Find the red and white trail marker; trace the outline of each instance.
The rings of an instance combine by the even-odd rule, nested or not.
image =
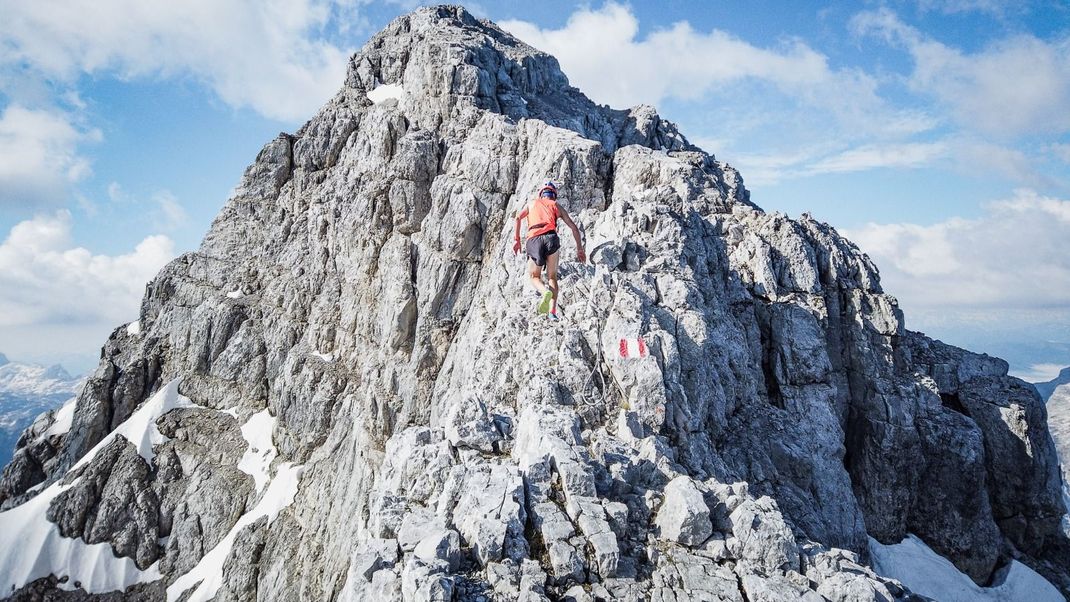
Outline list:
[[[633,338],[621,338],[619,342],[619,353],[621,358],[631,359],[640,358],[645,358],[648,354],[647,345],[642,337],[635,337]]]

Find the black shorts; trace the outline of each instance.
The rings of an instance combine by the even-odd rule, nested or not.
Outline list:
[[[546,265],[548,257],[557,252],[560,248],[560,240],[556,231],[553,231],[529,238],[526,243],[526,253],[538,266],[543,267]]]

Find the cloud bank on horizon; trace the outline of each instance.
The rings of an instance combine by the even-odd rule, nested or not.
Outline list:
[[[931,225],[901,224],[872,224],[843,232],[873,257],[881,268],[883,283],[912,298],[919,307],[943,307],[1018,309],[1065,307],[1070,284],[1070,201],[1040,196],[1034,191],[1022,189],[1012,198],[987,204],[984,215],[975,219],[955,218]]]
[[[867,252],[880,268],[883,286],[902,301],[908,328],[964,340],[982,348],[999,336],[1031,337],[1047,348],[1049,356],[1011,357],[1013,373],[1032,382],[1047,381],[1068,364],[1066,353],[1070,339],[1070,245],[1070,201],[1042,196],[1031,190],[1021,189],[1008,199],[987,203],[981,216],[969,219],[955,218],[929,225],[905,223],[869,224],[842,232]]]
[[[1044,1],[1011,6],[992,0],[901,0],[893,4],[832,17],[833,10],[811,11],[809,28],[743,34],[702,14],[660,19],[658,5],[607,3],[558,11],[507,3],[472,7],[531,44],[556,56],[573,84],[597,101],[617,106],[654,103],[700,145],[740,168],[759,205],[790,210],[819,204],[818,217],[844,229],[879,263],[887,287],[930,332],[954,313],[1031,324],[1040,315],[1070,341],[1070,262],[1065,258],[1070,181],[1070,27],[1040,31],[1013,20],[1029,11],[1052,11],[1070,21],[1070,10]],[[110,165],[121,104],[100,91],[100,82],[155,86],[208,99],[205,109],[160,97],[174,113],[196,121],[219,113],[246,116],[264,130],[294,129],[339,88],[349,54],[392,16],[411,8],[405,2],[364,0],[198,0],[168,5],[125,0],[34,2],[0,0],[0,188],[0,226],[9,231],[0,253],[0,349],[17,350],[26,332],[48,332],[53,346],[71,338],[92,353],[112,326],[134,318],[145,280],[202,232],[224,199],[181,196],[165,172],[149,174],[160,182],[129,193],[125,176]],[[96,231],[95,215],[136,214],[140,226],[106,240]],[[972,43],[941,28],[965,19],[992,24]],[[831,201],[834,186],[857,202]],[[921,192],[942,202],[904,202]],[[902,209],[884,202],[900,189]],[[50,233],[40,244],[27,241],[28,234]],[[226,191],[231,181],[213,184]]]

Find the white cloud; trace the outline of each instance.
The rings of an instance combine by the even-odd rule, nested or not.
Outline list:
[[[152,195],[152,201],[157,207],[154,218],[154,225],[157,230],[166,231],[172,231],[181,227],[187,222],[187,216],[185,210],[179,203],[176,197],[168,191],[162,191]]]
[[[571,82],[597,102],[623,107],[644,103],[656,105],[668,99],[695,101],[696,108],[683,110],[696,122],[688,125],[694,141],[740,169],[751,187],[773,184],[786,179],[838,172],[851,172],[884,167],[920,167],[945,159],[948,151],[944,141],[911,142],[912,137],[941,125],[925,108],[894,106],[878,94],[881,81],[858,68],[835,68],[828,57],[801,40],[790,38],[770,47],[759,47],[721,30],[699,31],[684,21],[640,36],[638,19],[628,6],[608,1],[599,9],[579,8],[560,29],[544,29],[525,21],[502,21],[501,26],[528,43],[557,57]]]
[[[16,204],[34,206],[52,203],[65,199],[72,185],[89,175],[90,167],[88,160],[77,152],[81,143],[100,140],[101,133],[95,130],[85,131],[75,126],[68,115],[56,110],[32,109],[11,103],[0,114],[0,206]]]
[[[768,83],[791,101],[832,111],[841,118],[867,130],[893,128],[914,131],[930,127],[929,119],[915,113],[883,115],[887,119],[874,119],[874,110],[889,113],[876,92],[877,81],[860,70],[830,68],[827,57],[798,39],[787,40],[775,49],[757,47],[724,31],[699,32],[683,21],[638,39],[638,20],[627,6],[611,2],[598,9],[578,9],[562,29],[544,29],[525,21],[502,21],[500,25],[526,42],[557,57],[571,82],[598,102],[624,108],[642,103],[656,104],[667,98],[696,100],[745,81]]]
[[[870,143],[845,148],[839,143],[820,143],[803,146],[781,153],[738,153],[730,156],[730,163],[742,172],[748,186],[772,185],[791,178],[817,176],[826,174],[857,172],[881,168],[895,168],[902,169],[928,167],[946,160],[950,147],[945,141],[927,143]],[[695,142],[705,149],[718,148],[714,141],[700,139]]]
[[[187,223],[188,217],[185,210],[173,193],[167,190],[158,190],[152,194],[147,203],[126,192],[119,183],[112,181],[107,187],[107,195],[112,204],[120,208],[119,211],[128,212],[133,208],[148,217],[154,230],[170,232],[182,227]]]
[[[806,175],[807,167],[822,157],[827,156],[835,150],[822,145],[806,146],[782,152],[764,153],[735,153],[730,156],[730,163],[741,171],[748,187],[771,185],[778,183],[783,180]]]
[[[145,285],[174,254],[174,245],[168,237],[161,235],[147,236],[131,252],[114,256],[97,254],[73,244],[71,238],[72,217],[68,211],[59,211],[53,214],[38,216],[15,225],[0,246],[0,328],[47,327],[64,324],[73,328],[103,323],[113,326],[136,318]]]
[[[1070,201],[1042,196],[1028,189],[1018,190],[1016,196],[1008,200],[1004,200],[993,203],[992,207],[1002,214],[1011,213],[1021,215],[1028,215],[1045,219],[1053,219],[1064,228],[1070,227]],[[1070,288],[1063,291],[1070,294]],[[1065,242],[1070,239],[1064,238],[1061,240]]]
[[[961,171],[972,175],[989,176],[994,173],[1001,175],[1023,185],[1044,188],[1052,187],[1056,183],[1051,176],[1038,170],[1038,161],[1018,148],[1012,148],[973,137],[959,137],[952,142],[953,154],[956,160],[956,167]]]
[[[287,120],[306,118],[339,88],[343,80],[349,51],[326,41],[322,35],[329,25],[340,27],[356,18],[352,14],[360,2],[341,0],[187,0],[180,2],[145,2],[138,0],[59,0],[48,2],[0,0],[0,64],[10,69],[28,69],[54,80],[71,83],[82,73],[113,72],[124,78],[148,76],[191,77],[208,85],[225,103],[237,107],[248,107],[268,117]]]
[[[945,106],[951,117],[967,128],[1002,137],[1010,137],[1033,133],[1049,134],[1070,131],[1070,35],[1047,41],[1028,35],[1017,35],[995,41],[977,53],[969,54],[934,40],[917,29],[906,24],[888,9],[860,13],[852,21],[852,28],[861,35],[872,34],[905,48],[914,60],[914,69],[908,80],[912,88],[934,98]]]
[[[920,9],[924,11],[937,11],[949,14],[972,12],[979,12],[997,16],[1003,15],[1005,10],[1010,8],[1004,0],[919,0],[918,4]]]
[[[1012,198],[987,205],[982,216],[974,219],[954,218],[934,225],[900,224],[872,224],[844,233],[873,258],[880,269],[886,290],[897,296],[906,308],[957,310],[966,308],[999,309],[1033,309],[1052,308],[1065,312],[1070,311],[1070,254],[1066,245],[1070,237],[1070,201],[1042,196],[1031,190],[1021,188]]]
[[[914,168],[929,165],[935,160],[944,156],[947,151],[947,144],[940,142],[932,143],[907,143],[880,145],[870,144],[848,150],[833,156],[827,157],[810,166],[807,171],[813,174],[854,172],[877,168]]]
[[[107,191],[109,199],[113,202],[125,202],[129,200],[128,195],[123,190],[121,186],[118,182],[113,181],[108,184]]]
[[[1034,383],[1047,382],[1053,380],[1058,377],[1062,369],[1066,367],[1061,364],[1043,363],[1030,365],[1027,369],[1018,371],[1012,370],[1011,374],[1028,382]]]

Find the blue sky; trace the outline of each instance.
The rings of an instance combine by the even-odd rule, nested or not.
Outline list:
[[[468,7],[558,57],[571,82],[598,101],[620,107],[652,103],[693,141],[741,170],[754,200],[768,211],[808,212],[844,231],[877,260],[887,289],[901,300],[910,327],[961,345],[1006,356],[1020,374],[1039,377],[1056,365],[1070,364],[1070,200],[1070,7],[1064,1],[920,0],[815,3],[763,0],[728,2],[666,0],[654,3],[481,1]],[[142,286],[169,257],[195,248],[247,164],[278,131],[294,132],[342,84],[346,58],[385,24],[417,3],[362,0],[195,0],[173,3],[0,0],[0,174],[0,349],[13,358],[64,362],[77,371],[89,367],[110,328],[135,318]]]

